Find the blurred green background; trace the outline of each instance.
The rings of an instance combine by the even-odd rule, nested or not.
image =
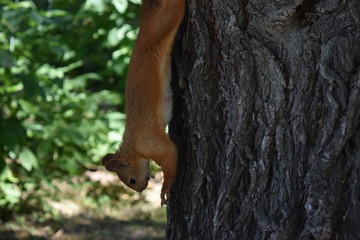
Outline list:
[[[115,151],[118,146],[124,126],[124,91],[127,69],[134,41],[136,37],[139,14],[140,0],[32,0],[17,1],[0,0],[0,206],[0,239],[2,231],[30,231],[21,228],[37,228],[37,223],[46,226],[54,226],[46,234],[42,233],[42,237],[47,237],[58,232],[63,220],[76,214],[64,213],[61,208],[70,209],[75,203],[77,216],[85,211],[92,218],[98,215],[100,220],[112,216],[116,225],[116,211],[124,212],[124,206],[129,206],[129,212],[135,212],[150,203],[145,196],[136,194],[126,189],[99,165],[99,161],[104,154]],[[160,209],[155,217],[164,221],[165,213]],[[151,219],[154,211],[143,214],[145,219]],[[37,235],[25,233],[27,237]]]

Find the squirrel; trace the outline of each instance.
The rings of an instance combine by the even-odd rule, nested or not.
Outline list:
[[[133,190],[140,192],[147,187],[150,176],[149,160],[155,161],[161,168],[164,174],[164,180],[161,192],[161,205],[166,204],[170,196],[169,191],[176,173],[177,157],[177,151],[175,145],[165,132],[165,128],[171,118],[172,104],[172,93],[170,87],[170,56],[175,36],[177,31],[184,16],[185,8],[185,0],[142,0],[139,31],[131,58],[128,73],[125,92],[126,103],[125,108],[126,117],[125,124],[125,129],[122,142],[119,148],[115,153],[107,154],[101,161],[108,171],[116,172],[121,181]]]

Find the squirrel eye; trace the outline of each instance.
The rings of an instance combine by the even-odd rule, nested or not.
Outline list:
[[[130,184],[136,184],[136,180],[134,178],[130,178],[130,182],[129,180]]]

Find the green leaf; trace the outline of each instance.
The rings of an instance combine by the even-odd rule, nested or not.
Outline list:
[[[44,100],[45,97],[45,93],[43,89],[39,84],[39,81],[36,76],[30,75],[21,74],[20,76],[23,82],[24,89],[27,96],[30,98],[40,95]]]
[[[13,173],[9,167],[5,167],[3,171],[1,172],[0,173],[0,181],[2,182],[9,181],[13,183],[17,183],[18,182],[18,178],[15,177]]]
[[[113,91],[103,90],[96,93],[94,93],[89,96],[89,101],[95,101],[90,104],[96,103],[101,104],[107,104],[114,105],[122,103],[121,96],[117,93]]]
[[[29,9],[25,8],[18,8],[20,9],[4,11],[2,15],[2,22],[4,22],[5,26],[6,26],[12,31],[16,31],[19,27],[19,26],[26,16],[26,15],[29,11]]]
[[[38,166],[37,158],[36,157],[32,151],[29,148],[25,147],[24,147],[20,153],[19,156],[19,161],[22,166],[28,171],[30,172],[32,169],[36,169]]]
[[[42,15],[35,11],[31,11],[29,15],[29,16],[32,20],[36,22],[37,25],[40,25],[44,23],[52,23],[51,19],[48,18]]]
[[[5,171],[6,163],[4,159],[2,158],[0,158],[0,178],[1,180],[1,176],[4,174]]]
[[[126,37],[127,32],[131,31],[134,28],[130,25],[128,24],[124,24],[119,28],[114,28],[109,31],[108,38],[108,43],[110,47],[112,47],[117,46],[120,42],[121,41]]]
[[[1,50],[0,51],[0,66],[1,66],[5,68],[10,68],[14,66],[15,64],[15,62],[13,58],[12,57],[11,53],[9,51]]]
[[[125,119],[125,115],[121,113],[117,112],[109,112],[111,113],[107,113],[106,116],[109,122],[109,127],[112,129],[122,129],[124,126]]]
[[[18,102],[22,108],[22,110],[29,114],[29,113],[36,114],[39,112],[39,106],[37,105],[35,105],[25,100],[21,99],[19,99]]]
[[[86,0],[86,1],[83,8],[86,10],[90,10],[98,12],[104,12],[105,8],[105,4],[104,0]]]
[[[8,183],[0,182],[0,188],[1,190],[4,194],[7,201],[12,204],[15,204],[19,202],[21,197],[21,191],[13,184]]]
[[[80,166],[78,162],[76,161],[63,158],[60,158],[56,161],[60,163],[59,166],[62,169],[73,175],[78,174],[80,170]],[[78,152],[77,155],[79,155]],[[84,159],[83,157],[82,159]]]
[[[119,13],[123,14],[126,10],[128,6],[128,1],[126,0],[113,0],[111,1],[114,6]]]
[[[47,11],[47,17],[63,17],[68,15],[69,13],[66,11],[59,9],[55,9]]]
[[[89,80],[101,80],[101,76],[99,74],[95,73],[85,73],[87,74],[83,74],[71,79],[68,79],[64,81],[64,88],[68,90],[74,90],[72,89],[80,90],[85,89],[86,86]]]
[[[24,139],[26,135],[26,132],[24,128],[19,120],[15,118],[11,118],[9,119],[0,119],[0,145],[6,146],[11,149],[18,145],[20,141]]]
[[[41,141],[41,142],[37,148],[36,150],[37,156],[40,157],[38,158],[43,160],[40,162],[46,161],[47,156],[51,155],[52,150],[53,152],[54,144],[50,141],[44,140],[46,141]]]

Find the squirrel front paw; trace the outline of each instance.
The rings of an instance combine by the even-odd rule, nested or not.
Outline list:
[[[168,201],[170,197],[169,189],[170,191],[170,186],[166,187],[163,185],[161,192],[161,196],[160,194],[161,200],[161,206],[166,205],[167,205]]]
[[[170,198],[170,190],[171,184],[170,184],[166,182],[168,181],[164,182],[162,187],[160,196],[161,200],[161,206],[165,205],[163,204],[167,205]]]

